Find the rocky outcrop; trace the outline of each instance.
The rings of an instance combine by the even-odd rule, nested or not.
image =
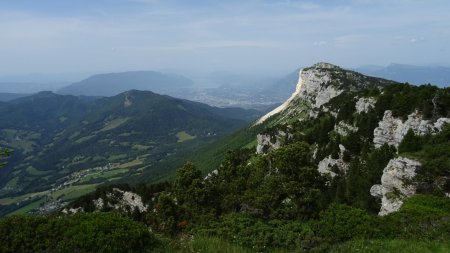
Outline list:
[[[428,134],[433,134],[441,131],[444,125],[450,123],[450,118],[440,118],[434,124],[429,120],[423,120],[421,115],[417,112],[410,114],[405,122],[398,118],[393,117],[392,111],[386,110],[383,117],[383,120],[379,122],[379,126],[374,130],[374,139],[373,141],[376,148],[380,147],[386,143],[393,146],[398,147],[404,137],[411,128],[416,135],[422,136]]]
[[[368,77],[352,71],[345,70],[337,66],[327,63],[317,63],[311,67],[302,69],[299,74],[299,80],[296,87],[296,90],[288,100],[280,106],[259,119],[255,124],[260,124],[266,121],[267,119],[277,115],[273,123],[297,120],[303,120],[309,117],[316,117],[326,104],[332,99],[345,91],[355,91],[367,88],[378,88],[393,83],[387,80]],[[361,110],[369,110],[365,108],[370,108],[373,101],[370,98],[359,103]]]
[[[346,172],[348,168],[348,164],[344,162],[343,158],[344,156],[345,148],[343,145],[339,145],[340,152],[339,157],[338,159],[333,159],[331,155],[325,158],[321,161],[319,162],[318,167],[318,171],[323,175],[331,175],[329,176],[334,177],[336,176],[336,172],[333,171],[333,167],[337,168],[336,169],[345,173]]]
[[[98,204],[97,209],[102,209],[103,207],[107,207],[118,210],[125,211],[132,211],[137,209],[141,213],[147,210],[148,206],[143,204],[142,199],[139,195],[132,192],[124,191],[117,188],[114,188],[112,193],[108,193],[105,200],[101,199],[94,200],[94,204]]]
[[[342,136],[347,136],[351,133],[358,131],[358,127],[352,126],[348,124],[343,121],[341,121],[337,124],[336,124],[334,128],[335,132]]]
[[[72,214],[83,213],[84,211],[85,210],[81,207],[77,207],[79,208],[64,208],[62,211],[62,213],[67,214]]]
[[[109,209],[120,210],[118,211],[127,212],[134,211],[136,210],[141,213],[147,211],[148,206],[143,203],[141,196],[135,193],[121,190],[117,188],[113,188],[112,192],[106,194],[106,197],[96,199],[92,200],[96,211],[100,211],[106,208]],[[66,214],[74,214],[86,211],[81,207],[76,208],[65,208],[62,212]]]
[[[388,164],[383,171],[383,174],[381,178],[381,185],[374,185],[370,190],[371,195],[378,198],[381,198],[382,203],[379,215],[382,216],[399,210],[405,200],[416,193],[416,186],[413,182],[413,179],[421,166],[420,162],[402,157],[398,157],[390,160]]]
[[[299,80],[296,87],[296,91],[292,95],[287,101],[275,109],[259,119],[256,124],[262,123],[271,117],[282,112],[284,112],[289,108],[291,111],[286,112],[291,115],[295,114],[299,115],[303,112],[307,111],[306,115],[314,116],[315,114],[314,109],[320,108],[324,104],[328,102],[332,98],[343,92],[343,91],[330,84],[332,78],[330,72],[323,69],[334,69],[339,67],[326,63],[319,63],[305,70],[300,70],[299,76]],[[291,106],[292,105],[303,105],[301,106]],[[303,100],[301,101],[295,101],[297,100]]]
[[[216,169],[207,174],[204,178],[205,181],[209,180],[215,176],[217,176],[219,173],[218,169]]]
[[[355,105],[357,113],[368,113],[371,108],[375,108],[376,99],[374,98],[368,97],[370,98],[365,98],[363,97],[358,100]]]
[[[274,150],[279,148],[291,138],[292,138],[292,134],[286,132],[281,130],[279,130],[274,134],[258,134],[257,137],[257,145],[256,152],[257,154],[261,154],[269,152],[270,150]]]

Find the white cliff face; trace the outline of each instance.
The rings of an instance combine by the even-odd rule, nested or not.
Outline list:
[[[375,185],[369,190],[372,196],[382,199],[382,205],[379,214],[381,216],[398,211],[403,204],[404,200],[412,196],[416,193],[416,187],[413,182],[413,178],[415,177],[416,173],[421,167],[420,162],[402,157],[398,157],[390,160],[388,164],[383,171],[383,174],[381,180],[381,185]]]
[[[408,115],[408,119],[404,122],[400,119],[392,117],[392,111],[386,110],[384,114],[383,120],[379,122],[379,126],[374,130],[374,139],[373,141],[376,148],[380,147],[386,143],[393,146],[398,147],[404,137],[411,128],[416,135],[422,136],[428,134],[434,134],[442,130],[444,125],[450,123],[450,118],[440,118],[434,123],[428,120],[423,120],[421,115],[416,112]]]
[[[298,97],[301,92],[302,82],[302,70],[300,70],[299,73],[299,78],[298,82],[296,86],[296,90],[287,101],[282,104],[259,119],[256,123],[256,125],[262,123],[272,116],[277,114],[285,110],[289,105],[294,98]]]
[[[363,97],[358,100],[355,105],[356,109],[357,112],[360,113],[365,112],[363,113],[368,113],[371,108],[375,108],[376,99],[369,97],[370,98],[365,98]]]
[[[323,175],[330,175],[332,178],[336,176],[336,173],[332,171],[332,167],[336,165],[340,172],[341,171],[345,173],[346,172],[348,168],[348,164],[346,164],[343,160],[344,153],[346,149],[343,145],[339,145],[340,152],[339,157],[338,159],[333,159],[331,155],[325,158],[321,161],[319,162],[318,167],[318,171]]]
[[[274,150],[279,148],[284,144],[286,140],[292,138],[292,134],[290,134],[284,131],[280,130],[279,129],[275,135],[265,134],[258,134],[257,137],[257,148],[256,152],[257,154],[261,154],[269,152],[270,150]]]
[[[333,98],[342,93],[343,91],[331,83],[332,78],[330,70],[338,68],[336,66],[325,63],[319,63],[310,68],[301,70],[300,69],[299,80],[296,87],[296,91],[292,95],[287,101],[272,111],[260,118],[255,124],[260,124],[267,120],[270,117],[285,111],[288,109],[297,110],[308,110],[309,117],[315,117],[317,114],[317,110],[323,105],[327,103]],[[300,100],[311,108],[294,108],[290,108],[290,105],[298,104],[298,100]]]

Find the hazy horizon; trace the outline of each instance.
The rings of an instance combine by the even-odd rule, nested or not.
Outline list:
[[[68,1],[45,0],[39,1],[0,1],[0,53],[4,59],[0,64],[0,76],[26,75],[32,73],[55,75],[63,73],[83,73],[88,74],[144,70],[151,70],[188,75],[221,71],[251,75],[280,76],[300,67],[323,61],[350,68],[373,64],[384,66],[394,63],[417,65],[437,65],[450,66],[448,46],[450,39],[450,2],[442,0],[423,1],[419,0],[346,0],[332,1],[271,1],[267,0],[231,1],[122,0]]]

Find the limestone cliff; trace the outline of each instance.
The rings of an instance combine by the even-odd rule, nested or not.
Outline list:
[[[413,179],[414,179],[416,173],[421,167],[421,163],[417,161],[402,157],[399,157],[394,159],[390,160],[388,164],[383,171],[383,174],[381,178],[381,185],[374,185],[370,190],[371,195],[380,199],[381,197],[382,203],[379,215],[385,215],[399,210],[406,198],[410,197],[416,193],[416,187]]]
[[[346,70],[334,65],[327,63],[317,63],[311,67],[300,70],[298,84],[297,82],[296,90],[288,100],[280,106],[259,119],[255,124],[260,124],[267,121],[269,118],[273,119],[273,123],[280,123],[298,120],[303,120],[309,117],[316,117],[321,109],[328,111],[326,104],[332,99],[345,91],[357,91],[366,88],[380,88],[393,82],[387,80],[369,77],[355,72]],[[369,108],[374,101],[368,100],[366,104],[360,105]]]
[[[429,120],[424,120],[420,114],[416,112],[410,114],[405,122],[398,118],[393,117],[392,111],[386,110],[383,117],[382,121],[379,122],[379,126],[374,130],[374,138],[373,142],[376,148],[380,147],[386,143],[393,146],[398,147],[404,137],[410,129],[413,130],[416,135],[422,136],[428,134],[433,134],[441,131],[443,127],[446,123],[450,123],[450,118],[440,118],[434,123]]]
[[[291,138],[292,138],[292,134],[289,133],[285,131],[279,130],[276,133],[272,134],[258,134],[257,137],[257,147],[256,152],[257,154],[261,154],[269,152],[271,150],[277,149],[279,148]]]
[[[345,148],[343,145],[339,145],[340,152],[339,154],[339,158],[335,159],[333,159],[331,155],[330,155],[319,162],[318,166],[318,170],[320,174],[326,175],[330,175],[331,177],[335,177],[337,171],[333,171],[333,167],[334,168],[341,172],[346,172],[348,168],[348,164],[344,162],[343,158],[344,156]]]

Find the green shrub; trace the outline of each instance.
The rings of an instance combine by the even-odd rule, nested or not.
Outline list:
[[[80,214],[72,216],[53,217],[35,216],[14,216],[0,220],[0,252],[151,252],[159,246],[159,241],[144,225],[112,213],[96,213],[94,214]]]
[[[319,236],[333,243],[343,242],[355,238],[376,238],[384,236],[378,217],[367,213],[367,212],[361,209],[355,208],[345,205],[332,204],[329,208],[321,213],[319,221],[315,225],[315,230]]]

